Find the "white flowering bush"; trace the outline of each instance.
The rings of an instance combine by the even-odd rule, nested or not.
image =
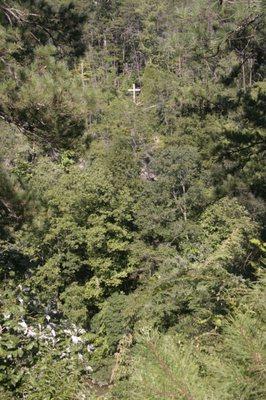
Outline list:
[[[31,295],[27,288],[23,288],[20,284],[15,290],[8,287],[1,290],[0,302],[1,306],[0,325],[0,386],[19,394],[23,389],[23,394],[28,393],[27,399],[39,398],[35,392],[43,379],[47,379],[47,374],[60,381],[64,372],[65,377],[64,381],[66,385],[69,378],[72,382],[78,381],[78,376],[89,375],[92,371],[90,360],[94,348],[88,341],[88,335],[85,330],[62,318],[56,309],[46,313]],[[53,394],[46,399],[59,398]],[[72,388],[76,390],[75,384],[70,384]],[[42,366],[45,366],[45,375]],[[72,397],[61,397],[67,399]],[[35,397],[31,397],[33,392]],[[49,385],[52,387],[57,385]]]

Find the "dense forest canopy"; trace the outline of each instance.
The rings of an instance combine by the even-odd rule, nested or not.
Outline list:
[[[266,87],[265,80],[265,26],[264,1],[254,0],[0,0],[0,364],[0,395],[3,400],[23,399],[28,400],[264,400],[266,395],[265,328],[265,126]]]

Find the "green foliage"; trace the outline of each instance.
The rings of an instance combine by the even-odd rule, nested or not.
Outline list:
[[[0,1],[0,309],[0,395],[4,400],[17,399],[82,400],[95,398],[134,399],[188,399],[255,400],[264,398],[263,323],[263,287],[260,281],[265,263],[265,177],[265,103],[264,10],[260,1],[171,0],[112,0],[108,1],[62,0]],[[129,91],[133,83],[139,90],[134,103]]]
[[[41,200],[40,211],[34,218],[30,227],[24,225],[24,232],[21,242],[22,249],[29,254],[39,265],[31,279],[34,292],[41,296],[42,300],[51,301],[57,301],[67,285],[74,284],[66,289],[68,294],[75,287],[80,290],[75,307],[85,316],[85,303],[92,308],[115,288],[121,286],[131,269],[129,261],[130,246],[134,233],[132,222],[132,202],[129,191],[125,188],[117,192],[112,183],[110,173],[96,163],[90,166],[87,170],[81,171],[76,167],[68,167],[67,175],[61,167],[55,168],[51,163],[50,184],[42,188],[39,181],[48,167],[49,163],[45,161],[35,168],[36,172],[29,184],[35,192],[34,196],[37,201]],[[66,293],[61,296],[64,301],[64,310],[72,306],[66,299]],[[56,179],[56,187],[52,186]],[[78,283],[83,285],[78,288]]]
[[[188,399],[192,398],[199,399],[263,399],[265,395],[265,375],[266,371],[265,356],[265,342],[263,338],[265,319],[265,310],[263,306],[263,300],[258,298],[265,293],[265,286],[258,285],[250,291],[249,296],[232,319],[226,323],[221,335],[216,332],[210,332],[209,335],[217,336],[214,347],[213,338],[209,337],[206,345],[204,335],[197,336],[194,341],[189,342],[181,336],[162,335],[144,330],[138,336],[138,341],[134,351],[133,361],[129,371],[129,381],[127,385],[122,383],[118,384],[114,391],[115,398],[128,399],[134,398],[157,399]]]
[[[23,288],[21,284],[16,288],[10,286],[5,288],[1,286],[1,335],[0,358],[0,378],[2,387],[13,391],[17,395],[25,391],[26,387],[30,387],[28,396],[37,389],[34,385],[43,378],[43,386],[49,380],[60,379],[67,365],[70,375],[76,376],[92,372],[89,361],[91,351],[86,337],[85,331],[68,319],[62,319],[55,309],[45,310],[27,286]],[[54,364],[58,370],[58,374],[52,375],[55,371],[53,367],[47,370],[47,377],[45,373],[45,366],[48,363]],[[65,390],[71,390],[72,380],[67,384]],[[72,395],[63,394],[62,390],[63,398],[71,398]],[[51,388],[52,390],[59,386],[54,383]],[[40,396],[44,394],[40,383]]]
[[[25,385],[22,390],[27,399],[31,400],[35,399],[42,400],[44,399],[44,393],[46,399],[68,400],[78,398],[81,392],[79,394],[79,384],[78,380],[79,376],[78,369],[68,363],[70,362],[65,360],[53,361],[49,356],[34,366],[34,368],[30,373]],[[47,384],[49,381],[49,387]]]

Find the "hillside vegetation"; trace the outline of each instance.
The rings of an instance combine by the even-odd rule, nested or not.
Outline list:
[[[265,306],[265,111],[266,103],[264,2],[257,0],[0,0],[0,386],[0,398],[4,400],[260,400],[266,399]]]

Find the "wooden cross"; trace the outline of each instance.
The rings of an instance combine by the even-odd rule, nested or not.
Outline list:
[[[140,88],[136,88],[136,86],[134,82],[133,87],[132,89],[128,89],[128,91],[133,93],[133,102],[136,103],[136,93],[141,91],[141,90]]]

